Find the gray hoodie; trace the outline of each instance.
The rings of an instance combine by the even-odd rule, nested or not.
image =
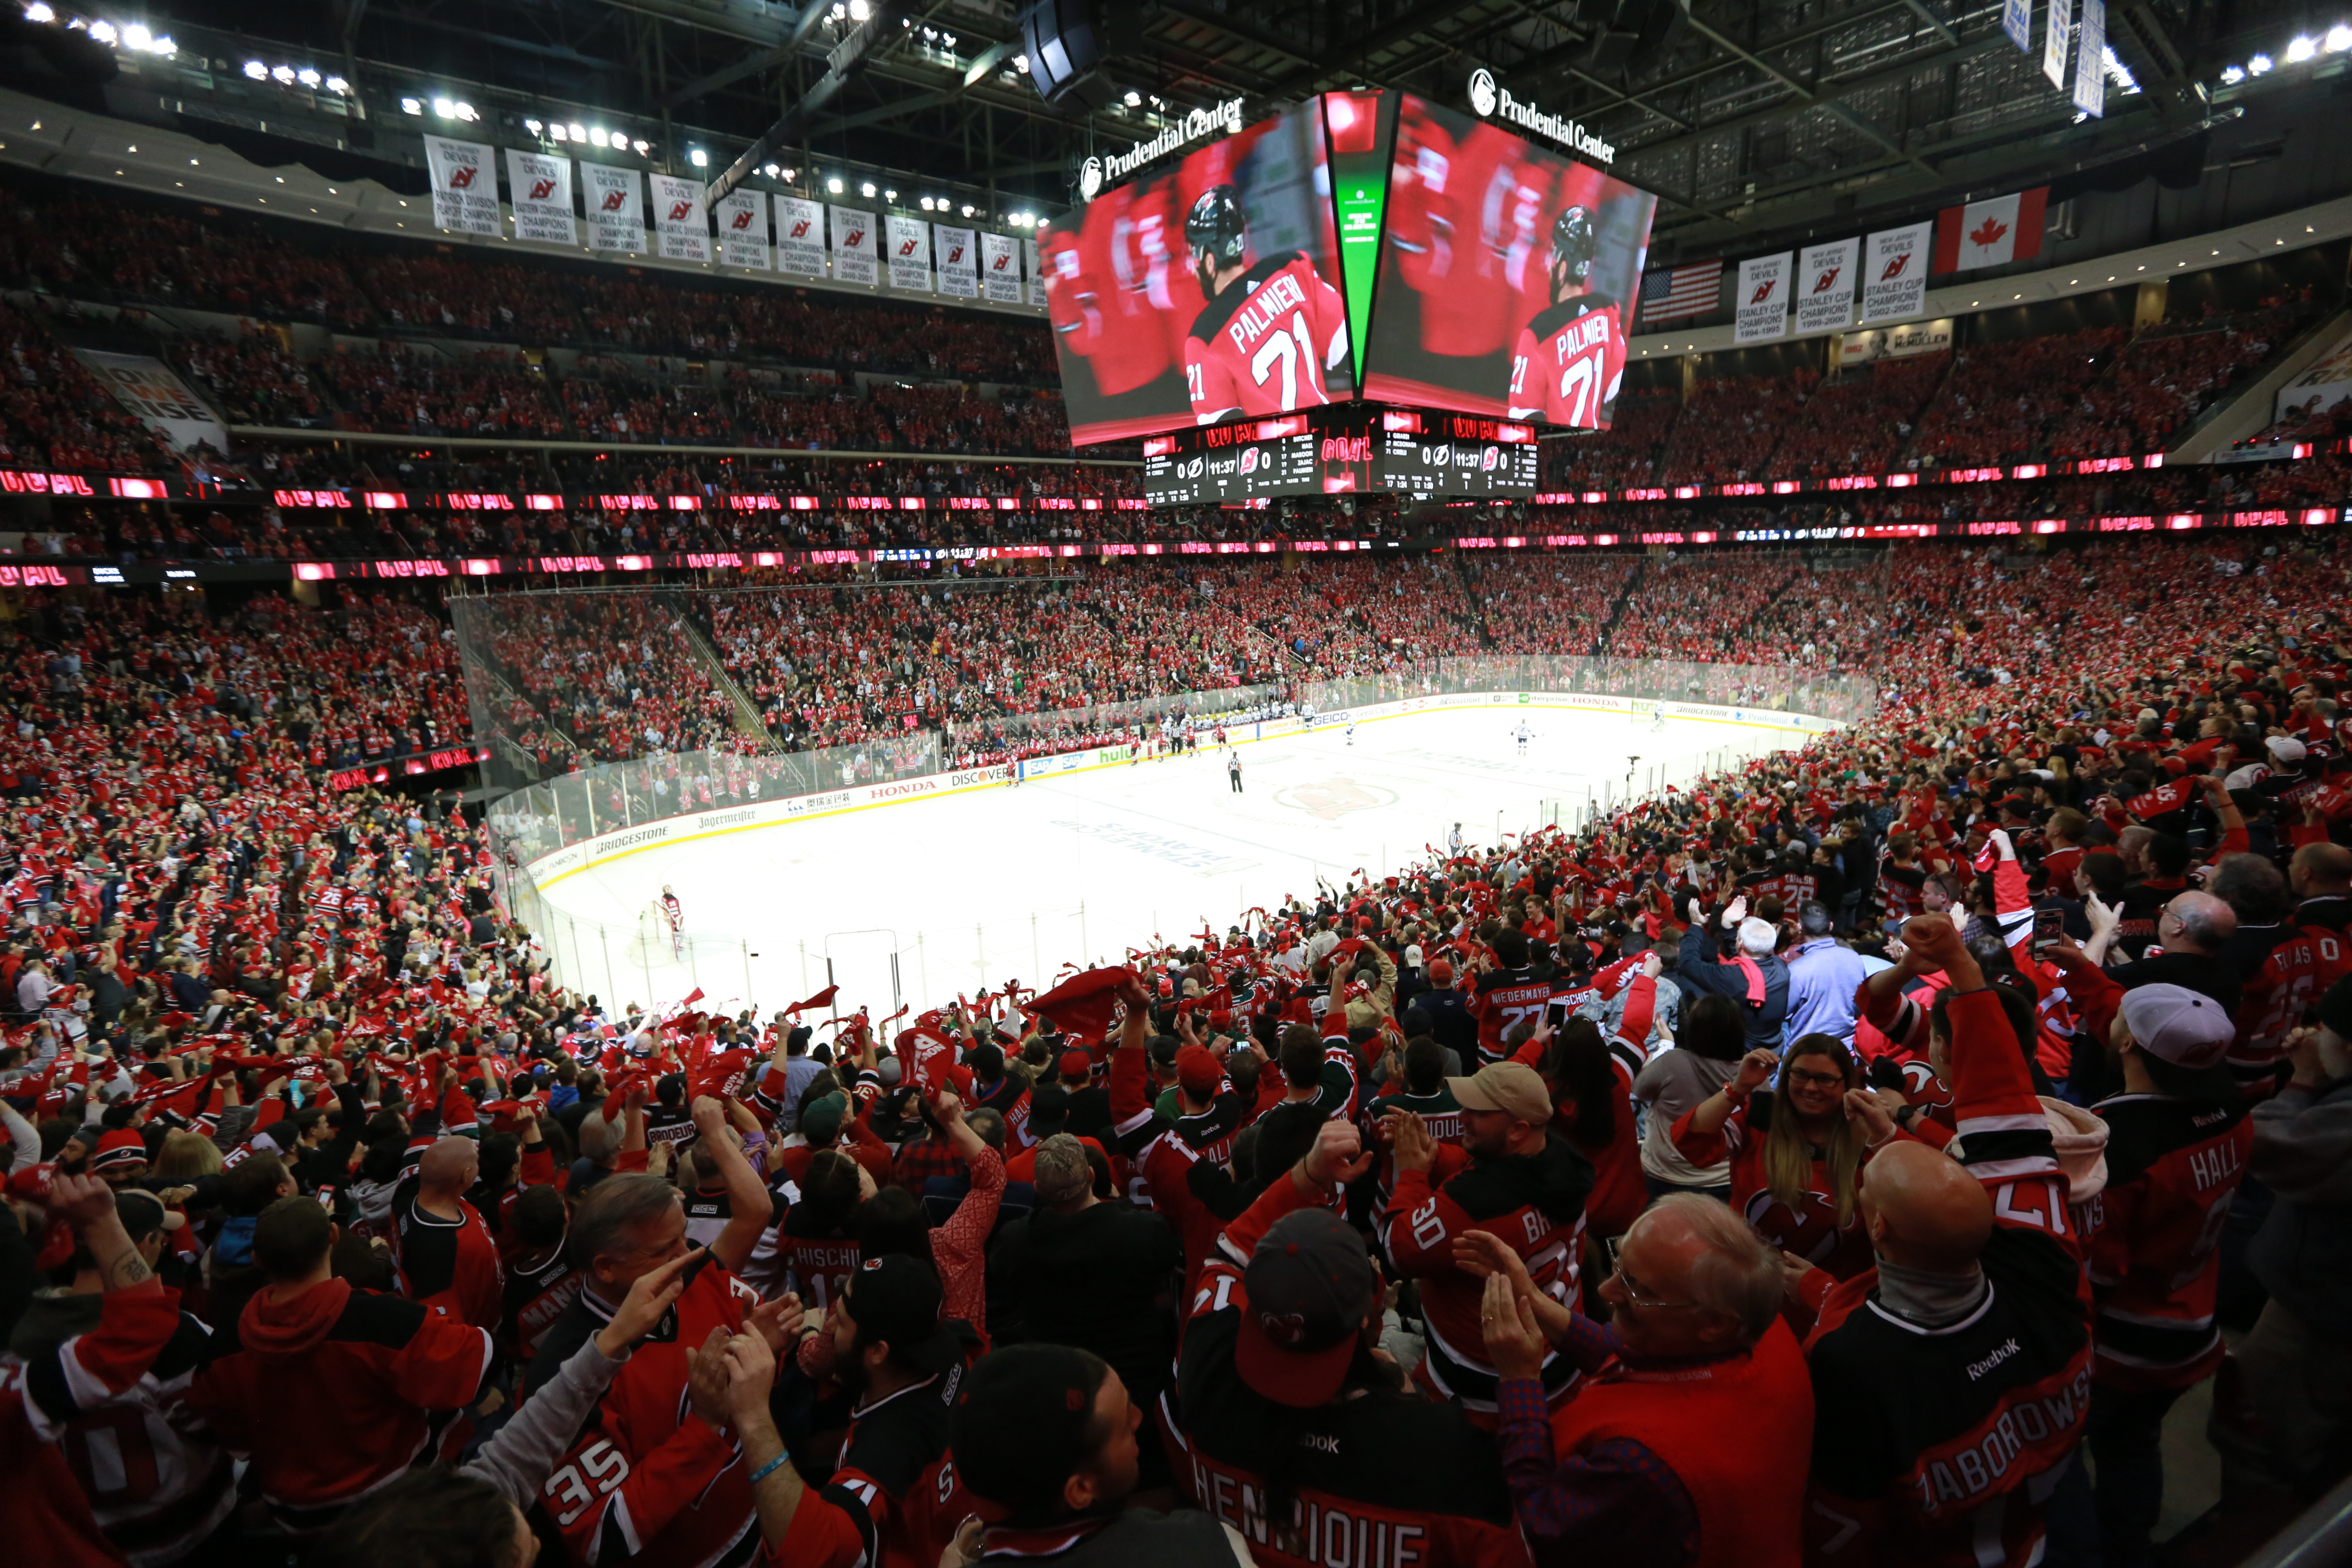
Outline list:
[[[2277,1200],[2248,1250],[2248,1264],[2269,1294],[2316,1332],[2352,1339],[2352,1077],[2315,1091],[2293,1085],[2252,1110],[2254,1134],[2248,1172],[2271,1188]]]

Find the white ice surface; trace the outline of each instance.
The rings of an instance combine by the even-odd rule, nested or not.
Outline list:
[[[1207,922],[1222,933],[1247,909],[1313,893],[1318,874],[1338,887],[1357,868],[1382,877],[1444,842],[1457,820],[1469,842],[1487,845],[1555,819],[1572,827],[1590,798],[1643,792],[1659,779],[1680,784],[1725,751],[1749,755],[1801,743],[1801,732],[1676,717],[1661,731],[1624,715],[1507,708],[1403,714],[1360,723],[1351,746],[1340,726],[1241,745],[1244,794],[1233,795],[1223,759],[1212,753],[1125,764],[653,847],[564,877],[545,891],[555,912],[583,923],[551,936],[562,976],[614,1002],[668,1003],[698,985],[713,1005],[781,1007],[826,985],[830,956],[844,1013],[866,1005],[880,1018],[908,1000],[919,1010],[1016,979],[1025,989],[1049,985],[1066,963],[1117,963],[1157,936],[1180,944]],[[686,958],[632,951],[638,912],[667,883],[685,906]],[[1533,734],[1523,760],[1511,734],[1524,715]]]

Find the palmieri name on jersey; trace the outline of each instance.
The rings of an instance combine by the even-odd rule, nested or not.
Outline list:
[[[1553,335],[1554,354],[1563,363],[1589,349],[1606,345],[1610,339],[1611,319],[1605,311],[1591,311],[1577,318]]]
[[[1297,277],[1286,270],[1265,281],[1236,311],[1224,329],[1236,350],[1246,352],[1253,342],[1285,311],[1305,308],[1307,302]]]

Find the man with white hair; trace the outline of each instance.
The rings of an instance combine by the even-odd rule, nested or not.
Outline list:
[[[1488,1353],[1500,1376],[1498,1440],[1517,1519],[1539,1562],[1578,1560],[1676,1565],[1729,1561],[1791,1564],[1801,1558],[1802,1489],[1794,1483],[1811,1450],[1815,1403],[1803,1353],[1780,1312],[1784,1294],[1779,1257],[1734,1210],[1711,1198],[1686,1193],[1663,1198],[1633,1223],[1599,1293],[1613,1309],[1608,1325],[1598,1324],[1536,1288],[1510,1246],[1488,1232],[1470,1232],[1457,1251],[1463,1268],[1486,1276],[1481,1321]],[[1538,1373],[1551,1352],[1588,1373],[1564,1405],[1548,1410]]]
[[[1747,1046],[1776,1050],[1781,1046],[1789,1007],[1790,976],[1786,964],[1773,953],[1780,935],[1773,924],[1747,917],[1747,900],[1736,897],[1715,921],[1696,898],[1688,903],[1689,924],[1683,938],[1675,979],[1684,988],[1729,996],[1740,1007]],[[1735,950],[1727,956],[1718,947],[1717,926],[1724,933],[1734,933]]]

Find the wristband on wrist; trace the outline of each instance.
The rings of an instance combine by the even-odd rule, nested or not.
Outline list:
[[[750,1484],[755,1486],[789,1463],[789,1452],[782,1452],[752,1472],[750,1478]]]

